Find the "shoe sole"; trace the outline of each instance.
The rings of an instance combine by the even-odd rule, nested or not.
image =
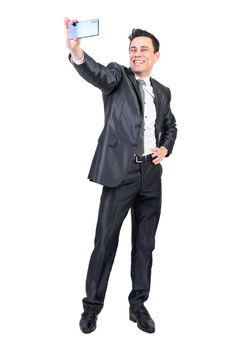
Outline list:
[[[151,334],[155,332],[155,328],[154,330],[146,330],[141,327],[137,324],[137,327],[144,332],[150,333]],[[132,315],[130,315],[129,318],[132,322],[137,323],[137,322],[136,318]]]
[[[88,334],[94,331],[95,329],[96,331],[96,327],[90,330],[85,331],[87,330],[82,330],[80,326],[80,330],[85,334]]]

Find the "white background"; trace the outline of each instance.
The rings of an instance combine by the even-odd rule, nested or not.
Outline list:
[[[214,1],[159,0],[114,2],[98,1],[21,1],[7,1],[0,12],[1,57],[0,74],[1,93],[0,162],[1,239],[0,244],[0,311],[0,349],[49,349],[115,349],[126,348],[143,349],[233,349],[234,302],[233,271],[233,194],[233,37],[231,1]],[[172,90],[172,109],[177,119],[179,132],[173,155],[163,161],[163,206],[154,255],[151,294],[147,306],[156,322],[157,332],[152,335],[141,332],[128,318],[128,294],[130,290],[130,219],[126,219],[121,232],[119,248],[111,275],[104,308],[99,317],[97,330],[89,335],[81,334],[79,327],[87,266],[92,249],[101,187],[88,181],[87,176],[90,164],[103,123],[103,109],[100,91],[83,81],[67,60],[68,51],[64,43],[63,16],[83,19],[100,18],[100,37],[83,40],[82,47],[98,61],[104,64],[114,61],[128,66],[128,35],[135,26],[154,32],[161,42],[161,60],[155,65],[153,76]]]

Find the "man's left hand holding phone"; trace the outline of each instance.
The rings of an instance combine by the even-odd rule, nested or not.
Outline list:
[[[73,59],[76,61],[80,61],[82,60],[84,56],[84,52],[83,51],[80,47],[81,40],[78,38],[70,40],[68,36],[68,31],[69,25],[74,23],[77,22],[77,19],[70,19],[66,17],[65,16],[64,21],[65,35],[66,45],[70,51]]]

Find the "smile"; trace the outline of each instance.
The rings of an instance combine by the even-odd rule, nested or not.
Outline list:
[[[146,62],[142,60],[141,60],[133,60],[133,63],[136,64],[142,64]]]

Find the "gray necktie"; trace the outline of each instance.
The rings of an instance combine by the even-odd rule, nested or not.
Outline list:
[[[136,154],[140,156],[144,154],[144,119],[143,119],[141,127],[139,133],[138,142],[136,152]],[[139,86],[139,89],[142,101],[143,107],[144,110],[145,98],[145,93],[143,87],[143,85],[146,85],[145,81],[140,79],[138,79],[137,82]]]

